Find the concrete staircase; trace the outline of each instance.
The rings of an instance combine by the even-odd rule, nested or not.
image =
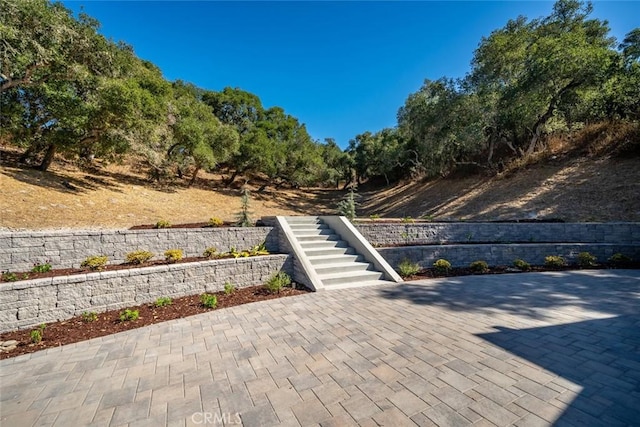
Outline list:
[[[385,274],[375,270],[373,264],[365,261],[363,256],[358,253],[319,217],[285,217],[294,238],[301,249],[306,260],[306,264],[314,270],[315,275],[325,289],[334,289],[394,283],[384,280]]]

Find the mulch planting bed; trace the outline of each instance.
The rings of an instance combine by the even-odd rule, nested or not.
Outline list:
[[[38,343],[33,343],[31,337],[31,331],[37,328],[8,332],[0,334],[0,342],[17,341],[15,348],[9,351],[0,352],[0,360],[45,349],[78,342],[170,320],[181,318],[214,310],[203,305],[199,295],[174,298],[171,304],[163,307],[156,307],[154,303],[145,304],[127,308],[131,310],[138,310],[139,316],[138,320],[120,321],[120,315],[125,310],[114,310],[97,314],[96,320],[90,321],[86,320],[81,316],[62,321],[47,323],[42,332],[42,340]],[[215,310],[248,303],[304,294],[311,291],[300,284],[295,288],[285,287],[278,293],[272,293],[262,286],[256,286],[237,289],[228,295],[223,292],[216,292],[217,302]]]

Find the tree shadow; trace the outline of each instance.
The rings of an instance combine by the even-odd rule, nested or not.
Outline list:
[[[555,325],[523,329],[513,329],[499,325],[493,326],[498,332],[482,333],[478,336],[573,383],[570,388],[576,395],[553,425],[560,426],[595,426],[640,425],[640,272],[636,270],[587,270],[579,271],[473,276],[403,283],[393,287],[380,289],[380,294],[385,298],[407,300],[414,304],[441,306],[453,311],[476,312],[498,316],[503,313],[544,321],[573,320],[587,312],[596,312],[600,318]],[[567,317],[558,317],[558,310],[565,308],[561,313]]]
[[[566,324],[526,329],[513,329],[502,327],[495,327],[500,331],[477,335],[485,340],[535,364],[579,386],[574,390],[579,392],[558,419],[554,421],[554,426],[619,426],[640,425],[640,314],[628,314],[605,319],[590,320]]]

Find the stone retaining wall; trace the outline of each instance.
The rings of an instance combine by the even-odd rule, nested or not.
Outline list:
[[[200,256],[207,247],[216,247],[220,252],[228,251],[231,246],[239,250],[248,249],[265,241],[269,251],[278,253],[279,249],[277,236],[272,227],[223,227],[225,228],[161,229],[144,230],[60,231],[18,232],[0,233],[0,271],[29,271],[35,263],[51,262],[53,268],[77,268],[88,256],[105,255],[109,257],[109,263],[117,264],[124,262],[127,253],[137,250],[147,250],[156,254],[155,259],[164,259],[163,253],[168,249],[182,249],[185,257]]]
[[[501,243],[599,243],[636,244],[640,243],[640,223],[478,223],[469,222],[449,223],[419,223],[409,224],[397,223],[393,224],[378,222],[356,223],[359,232],[373,245],[382,247],[399,244],[408,245],[421,245],[447,243],[486,243],[490,242]]]
[[[545,256],[558,255],[563,257],[570,263],[576,262],[577,256],[580,252],[588,252],[597,257],[599,262],[604,262],[612,255],[619,252],[636,260],[640,260],[640,245],[599,244],[595,243],[562,243],[540,244],[523,243],[521,244],[463,244],[441,245],[394,247],[378,248],[379,253],[383,256],[392,267],[397,268],[398,264],[405,259],[418,264],[424,268],[432,267],[434,261],[441,258],[448,260],[455,267],[464,267],[477,260],[484,260],[491,266],[511,266],[514,260],[518,258],[522,259],[533,265],[543,265]]]
[[[121,309],[155,301],[159,297],[178,297],[222,290],[227,281],[238,287],[242,287],[264,284],[270,276],[280,271],[292,274],[292,258],[287,255],[270,255],[257,257],[217,260],[83,274],[70,276],[30,280],[11,283],[2,283],[0,287],[0,332],[32,327],[42,323],[66,319],[80,315],[85,311],[103,312],[114,309]]]

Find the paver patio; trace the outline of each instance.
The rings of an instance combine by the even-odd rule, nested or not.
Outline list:
[[[235,307],[19,357],[0,361],[0,425],[5,426],[60,425],[158,426],[227,425],[268,426],[273,425],[371,426],[546,425],[640,425],[640,271],[622,270],[588,271],[464,277],[413,282],[396,285],[338,290]]]

